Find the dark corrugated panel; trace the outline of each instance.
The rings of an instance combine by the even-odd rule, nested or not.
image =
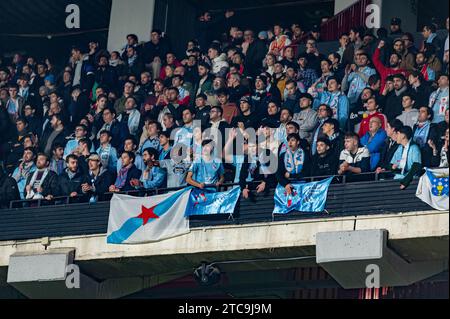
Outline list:
[[[226,216],[211,216],[191,217],[191,228],[222,225],[248,224],[261,222],[299,220],[317,218],[331,218],[341,216],[366,215],[385,213],[391,213],[430,210],[430,207],[415,197],[415,191],[417,187],[416,181],[405,191],[400,191],[398,181],[381,181],[379,182],[369,182],[341,185],[332,185],[330,189],[326,207],[328,213],[308,214],[296,212],[285,216],[272,216],[273,206],[273,191],[267,196],[258,196],[256,202],[241,200],[233,218]],[[106,233],[109,213],[109,203],[100,203],[96,205],[75,204],[66,206],[51,206],[39,208],[4,210],[0,211],[0,241],[11,240],[21,240],[47,237],[100,234]]]

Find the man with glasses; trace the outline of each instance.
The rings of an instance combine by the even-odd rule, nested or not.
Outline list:
[[[101,162],[100,157],[97,153],[94,153],[89,156],[88,161],[89,170],[88,175],[88,182],[81,185],[83,194],[89,195],[90,199],[90,203],[94,203],[98,201],[99,197],[108,192],[109,186],[114,182],[114,178],[113,174],[103,167]]]

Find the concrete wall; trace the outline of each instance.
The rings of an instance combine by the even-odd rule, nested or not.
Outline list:
[[[153,20],[155,4],[155,0],[134,0],[131,2],[128,0],[112,0],[112,6],[110,24],[108,39],[108,51],[119,50],[126,42],[126,35],[132,33],[136,34],[139,38],[139,41],[149,41],[151,30],[153,26]]]
[[[397,17],[401,18],[402,22],[402,26],[403,30],[407,30],[414,33],[417,29],[418,16],[417,13],[417,0],[412,1],[410,0],[398,0],[394,1],[390,0],[377,0],[382,3],[381,18],[381,25],[388,27],[392,18]]]

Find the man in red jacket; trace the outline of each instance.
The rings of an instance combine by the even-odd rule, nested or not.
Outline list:
[[[400,68],[402,61],[402,57],[397,53],[392,53],[390,57],[390,62],[389,60],[390,67],[386,67],[382,62],[380,58],[381,54],[381,49],[385,47],[385,41],[381,40],[377,48],[374,53],[373,58],[373,63],[376,69],[380,74],[382,83],[381,84],[381,93],[384,89],[386,84],[386,80],[388,76],[399,74],[403,74],[406,77],[408,77],[408,72],[404,69]]]

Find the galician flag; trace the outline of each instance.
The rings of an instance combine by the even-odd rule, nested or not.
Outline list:
[[[156,242],[189,233],[189,218],[185,217],[185,213],[191,190],[192,189],[188,188],[180,191],[162,195],[143,198],[114,194],[113,198],[111,199],[107,241],[108,244],[139,244],[151,242]]]
[[[449,168],[444,169],[426,169],[426,173],[420,179],[416,194],[417,197],[435,209],[441,211],[449,211]]]

